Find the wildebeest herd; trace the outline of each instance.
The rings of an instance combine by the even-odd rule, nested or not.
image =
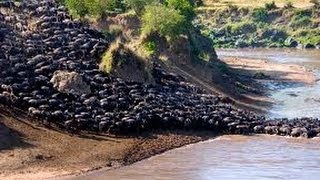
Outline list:
[[[203,93],[200,89],[187,82],[181,77],[163,70],[159,65],[154,64],[153,73],[156,84],[143,84],[135,82],[126,82],[121,79],[106,74],[100,71],[98,66],[102,53],[108,48],[108,42],[102,34],[89,26],[78,21],[74,21],[68,14],[66,8],[60,5],[54,0],[23,0],[19,2],[5,0],[0,2],[0,99],[0,105],[17,108],[27,113],[33,118],[47,125],[54,125],[60,128],[75,132],[81,130],[103,132],[114,134],[128,134],[161,129],[166,130],[184,129],[189,130],[210,130],[220,133],[236,134],[263,133],[284,135],[314,137],[320,135],[320,122],[316,119],[309,118],[290,120],[283,119],[279,120],[267,120],[263,117],[250,112],[238,109],[225,102],[223,98]],[[50,82],[54,73],[59,70],[78,73],[90,87],[90,93],[82,95],[58,91]]]

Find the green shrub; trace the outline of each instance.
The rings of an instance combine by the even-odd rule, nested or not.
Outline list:
[[[141,15],[146,5],[149,5],[156,2],[156,0],[125,0],[125,4],[130,8],[135,11],[138,15]]]
[[[265,3],[265,9],[268,10],[272,10],[277,8],[277,7],[274,1],[273,1],[269,3]]]
[[[199,53],[198,58],[204,61],[209,62],[211,58],[210,54],[207,52],[203,52],[203,51]]]
[[[172,9],[161,4],[157,4],[153,5],[147,5],[145,8],[144,14],[142,16],[142,32],[146,34],[157,33],[161,36],[165,37],[169,39],[173,39],[175,38],[186,31],[186,20],[184,16],[180,14],[178,10]]]
[[[102,12],[105,10],[103,6],[101,5],[102,1],[102,0],[85,0],[85,5],[88,11],[88,15],[95,16],[101,15],[105,12]],[[107,4],[103,4],[106,6],[107,6]]]
[[[88,7],[87,9],[85,0],[65,0],[66,7],[68,8],[70,14],[75,17],[79,17],[82,18],[86,16],[89,12]]]
[[[177,10],[181,12],[180,13],[186,17],[187,21],[191,21],[195,16],[194,8],[192,3],[188,0],[166,0],[165,3],[169,8],[172,8]]]
[[[125,10],[123,5],[122,0],[64,0],[65,4],[69,11],[71,15],[77,18],[83,18],[87,15],[92,16],[102,16],[104,15],[106,11],[121,11]]]
[[[266,39],[271,40],[269,41],[273,43],[276,42],[284,42],[286,38],[287,40],[288,35],[286,31],[282,29],[278,28],[271,27],[264,29],[262,32],[261,37],[262,39]]]
[[[298,19],[302,17],[311,17],[312,15],[312,11],[309,9],[304,9],[300,10],[297,10],[294,14],[294,18]]]
[[[294,37],[300,42],[304,44],[305,44],[309,43],[314,45],[320,42],[320,28],[316,28],[318,29],[308,29],[300,30],[296,32],[295,31]]]
[[[261,22],[266,22],[268,19],[268,13],[266,9],[264,8],[255,8],[252,13],[252,17],[254,21]]]
[[[254,22],[250,21],[242,21],[244,22],[230,23],[225,26],[226,31],[233,35],[237,35],[251,33],[255,32],[257,28]]]
[[[293,18],[289,24],[290,27],[295,28],[300,28],[309,27],[312,23],[311,19],[309,18],[311,17],[304,16],[303,17],[299,17]]]
[[[144,42],[144,46],[147,51],[148,51],[148,54],[152,55],[156,52],[157,46],[155,42],[153,41],[149,41],[145,43]]]
[[[111,44],[109,49],[103,54],[101,62],[99,66],[100,70],[106,72],[106,73],[110,73],[112,72],[113,64],[114,63],[113,60],[114,53],[118,47],[118,44],[116,43],[112,43],[114,44]]]

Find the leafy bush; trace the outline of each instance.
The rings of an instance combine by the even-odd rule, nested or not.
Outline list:
[[[88,14],[89,12],[88,8],[87,8],[85,0],[65,0],[66,7],[68,8],[71,15],[73,16],[82,18]]]
[[[135,11],[138,15],[141,15],[146,5],[149,5],[157,1],[155,0],[125,0],[125,4],[130,8]]]
[[[194,8],[190,1],[188,0],[166,0],[165,3],[169,8],[172,8],[177,10],[180,11],[181,14],[185,16],[188,21],[191,21],[195,16]]]
[[[320,42],[320,28],[316,28],[318,29],[308,29],[297,31],[294,35],[297,40],[302,43],[305,44],[309,43],[314,45]]]
[[[107,11],[116,11],[120,9],[121,12],[124,8],[122,2],[122,0],[64,0],[65,4],[69,11],[72,16],[82,18],[86,16],[86,15],[93,16],[102,16]]]
[[[257,28],[254,22],[250,21],[242,21],[244,22],[230,23],[229,23],[224,27],[227,32],[233,35],[237,35],[251,33],[255,32]]]
[[[270,10],[278,8],[277,7],[274,1],[273,1],[269,3],[265,3],[265,9]]]
[[[101,62],[99,66],[100,70],[106,72],[106,73],[110,73],[112,72],[113,64],[114,63],[113,60],[114,53],[119,47],[117,41],[116,43],[112,43],[107,51],[103,54]]]
[[[147,51],[148,51],[148,54],[153,55],[156,51],[157,47],[155,42],[153,41],[149,41],[145,43],[144,42],[144,46]]]
[[[299,10],[295,12],[294,17],[295,18],[297,19],[303,17],[311,17],[312,15],[312,11],[309,9],[301,9],[303,10]]]
[[[101,15],[102,15],[104,10],[105,10],[101,3],[102,3],[102,0],[85,0],[85,5],[88,11],[88,15],[94,16]],[[104,4],[103,5],[107,7],[110,4],[108,3]]]
[[[267,39],[271,41],[272,42],[284,42],[286,38],[287,40],[288,35],[286,31],[282,29],[278,28],[271,27],[264,29],[261,35],[262,40],[263,39]]]
[[[253,20],[259,22],[266,22],[268,19],[268,13],[266,9],[264,8],[257,8],[253,10],[252,15]]]
[[[309,18],[311,17],[304,16],[303,17],[299,17],[293,18],[289,24],[290,27],[295,28],[301,28],[310,26],[312,23],[311,19]]]
[[[181,15],[179,11],[165,6],[161,4],[156,4],[154,5],[148,5],[145,7],[145,11],[143,15],[142,16],[142,32],[146,34],[149,34],[154,32],[159,34],[161,36],[165,37],[169,39],[173,39],[175,38],[186,31],[186,21],[185,16]]]
[[[209,53],[205,52],[201,51],[203,52],[198,53],[200,54],[198,55],[201,60],[208,62],[210,61],[210,57],[211,58]]]

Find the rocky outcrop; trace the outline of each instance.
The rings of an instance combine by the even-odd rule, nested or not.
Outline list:
[[[69,93],[77,95],[88,94],[90,94],[91,93],[90,86],[86,83],[83,81],[83,79],[79,73],[73,72],[63,71],[57,70],[59,71],[54,72],[52,79],[50,81],[53,85],[53,87],[62,93]]]

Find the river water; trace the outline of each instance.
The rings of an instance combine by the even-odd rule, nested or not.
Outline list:
[[[225,180],[230,179],[234,180],[243,179],[279,179],[316,180],[320,179],[320,139],[302,139],[271,136],[223,136],[212,140],[176,149],[129,166],[110,171],[103,171],[94,172],[76,179],[92,179],[97,180],[101,179],[124,180],[203,180],[221,179]],[[287,118],[307,116],[320,117],[320,103],[316,100],[320,98],[320,85],[318,81],[315,85],[293,84],[295,83],[276,85],[278,84],[268,84],[272,90],[270,96],[274,99],[275,105],[270,109],[269,117],[289,117]],[[320,51],[314,50],[278,50],[257,49],[253,50],[222,50],[217,52],[220,57],[230,56],[239,57],[264,59],[275,62],[300,64],[306,66],[314,71],[316,75],[320,78]]]
[[[245,137],[247,136],[223,136],[216,139],[176,149],[129,166],[107,172],[99,172],[78,178],[83,180],[88,179],[101,180],[105,179],[116,180],[206,180],[221,179],[226,180],[230,179],[235,180],[241,179],[245,180],[256,179],[260,180],[267,179],[275,179],[318,180],[320,177],[320,139],[314,139],[309,140],[303,139],[297,139],[281,137],[255,136]]]
[[[267,115],[267,116],[271,118],[284,117],[288,118],[303,117],[320,117],[320,113],[319,109],[320,103],[320,81],[313,85],[308,85],[300,83],[282,83],[280,84],[276,82],[268,82],[267,86],[271,89],[270,93],[270,97],[274,100],[274,104]],[[262,59],[273,62],[295,64],[302,65],[313,71],[317,78],[320,79],[320,50],[308,50],[286,49],[244,49],[240,50],[231,49],[229,50],[221,50],[217,52],[219,57],[239,57],[253,59]]]

